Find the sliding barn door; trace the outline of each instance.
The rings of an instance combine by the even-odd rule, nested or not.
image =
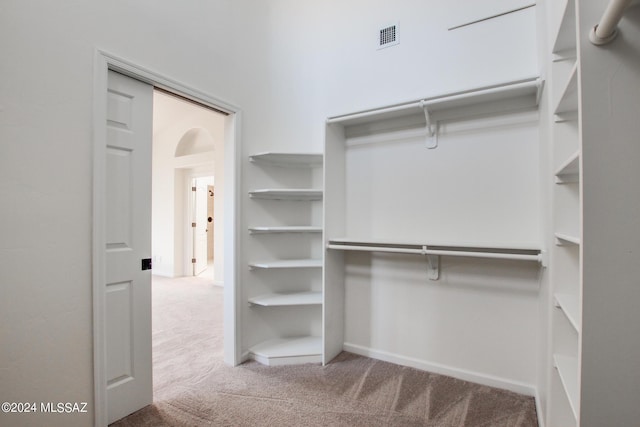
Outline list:
[[[151,164],[153,91],[150,85],[109,70],[108,86],[106,168],[106,267],[106,345],[108,422],[113,422],[151,403],[152,396],[151,321]]]

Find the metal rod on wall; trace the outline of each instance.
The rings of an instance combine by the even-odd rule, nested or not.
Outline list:
[[[623,15],[631,0],[611,0],[604,13],[599,23],[593,27],[589,34],[589,38],[592,43],[599,46],[611,42],[618,34],[617,26]]]

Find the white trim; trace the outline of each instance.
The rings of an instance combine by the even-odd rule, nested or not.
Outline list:
[[[536,411],[537,413],[538,427],[545,427],[545,419],[544,415],[542,411],[542,404],[538,389],[536,387],[534,399],[535,398]]]
[[[93,305],[93,360],[94,382],[94,425],[99,426],[107,425],[106,355],[105,310],[105,296],[103,292],[103,285],[106,280],[106,262],[103,249],[106,244],[105,215],[105,202],[104,198],[106,183],[106,169],[104,160],[106,148],[106,98],[108,74],[108,63],[105,57],[96,52],[95,56],[93,110],[93,149],[92,240],[92,283]]]
[[[528,396],[536,396],[536,389],[533,385],[472,371],[466,370],[431,362],[424,360],[400,355],[345,342],[343,346],[344,350],[352,353],[396,364],[410,367],[467,381],[511,391]]]
[[[93,190],[92,201],[93,205],[92,250],[93,333],[94,409],[94,425],[99,426],[107,426],[107,418],[105,304],[103,289],[105,281],[106,262],[102,249],[105,245],[106,237],[104,208],[105,210],[106,168],[104,162],[104,156],[106,144],[106,104],[108,70],[113,70],[157,87],[171,91],[206,105],[228,113],[225,122],[225,179],[224,188],[226,196],[224,218],[225,240],[224,244],[225,262],[224,282],[228,284],[224,291],[224,359],[227,364],[236,365],[243,361],[240,345],[240,330],[237,326],[236,311],[240,308],[238,283],[236,279],[239,266],[240,235],[236,215],[240,207],[240,198],[238,188],[240,180],[240,128],[241,110],[233,105],[172,79],[96,48],[94,56],[93,117]]]

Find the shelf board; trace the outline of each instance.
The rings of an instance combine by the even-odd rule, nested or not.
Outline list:
[[[580,245],[581,241],[579,237],[577,237],[562,233],[555,233],[556,244],[557,246],[576,245]]]
[[[329,117],[326,123],[341,123],[345,126],[359,125],[373,122],[401,117],[413,114],[425,113],[423,106],[427,106],[431,113],[444,110],[523,97],[527,99],[532,106],[537,105],[542,88],[542,83],[539,78],[532,78],[522,81],[509,83],[501,85],[479,88],[472,90],[445,94],[438,96],[424,98],[400,104],[338,116]]]
[[[258,199],[279,200],[309,201],[322,200],[323,196],[322,190],[318,189],[259,189],[249,192],[250,197]]]
[[[283,260],[260,262],[250,263],[249,266],[256,269],[272,269],[295,268],[322,268],[322,259],[293,259],[291,260]]]
[[[570,111],[564,112],[557,114],[554,115],[554,122],[557,123],[571,123],[577,125],[578,115],[577,109],[573,111]]]
[[[450,241],[446,242],[442,241],[410,240],[409,239],[403,240],[379,238],[337,237],[329,239],[329,244],[360,245],[365,246],[388,246],[411,247],[416,247],[421,248],[422,246],[437,247],[472,248],[477,248],[501,250],[533,251],[540,252],[540,245],[531,243],[521,243],[505,244],[497,242],[458,241],[456,242]]]
[[[323,162],[323,153],[295,153],[273,152],[264,152],[249,157],[251,162],[259,163],[283,167],[314,167],[321,166]]]
[[[579,401],[578,372],[578,360],[575,358],[556,354],[553,357],[555,366],[558,372],[562,384],[569,401],[573,413],[575,418],[578,419]]]
[[[269,234],[292,233],[322,233],[322,227],[316,226],[258,226],[256,227],[250,227],[249,230],[252,234]]]
[[[318,305],[322,305],[322,292],[318,291],[311,291],[307,292],[283,293],[272,293],[251,298],[247,301],[252,304],[266,307],[287,306]]]
[[[282,338],[274,339],[263,342],[254,346],[249,349],[252,358],[260,363],[271,366],[301,363],[320,363],[322,356],[322,341],[321,337],[311,336],[302,336],[304,337]]]
[[[577,64],[576,62],[570,73],[568,81],[561,94],[554,112],[557,115],[562,115],[572,111],[578,111],[578,98],[577,75]]]
[[[577,296],[574,295],[559,293],[554,294],[555,306],[562,310],[565,315],[575,330],[580,334],[579,313],[579,304]]]
[[[556,35],[552,51],[552,53],[564,56],[563,53],[573,51],[574,55],[576,50],[577,43],[576,42],[576,23],[575,0],[567,0],[564,8],[562,17]]]
[[[557,184],[572,183],[579,181],[579,171],[580,151],[578,150],[571,155],[558,169],[555,174]]]

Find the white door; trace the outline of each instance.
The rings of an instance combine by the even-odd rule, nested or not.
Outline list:
[[[194,198],[193,221],[193,244],[193,276],[198,275],[204,271],[207,267],[208,261],[207,249],[208,243],[207,230],[208,224],[207,220],[208,206],[208,186],[205,180],[201,179],[195,179],[192,187]]]
[[[113,422],[151,403],[153,398],[152,383],[151,335],[151,272],[150,268],[151,246],[151,165],[152,131],[152,86],[109,70],[108,86],[106,168],[106,280],[105,299],[108,423]]]

